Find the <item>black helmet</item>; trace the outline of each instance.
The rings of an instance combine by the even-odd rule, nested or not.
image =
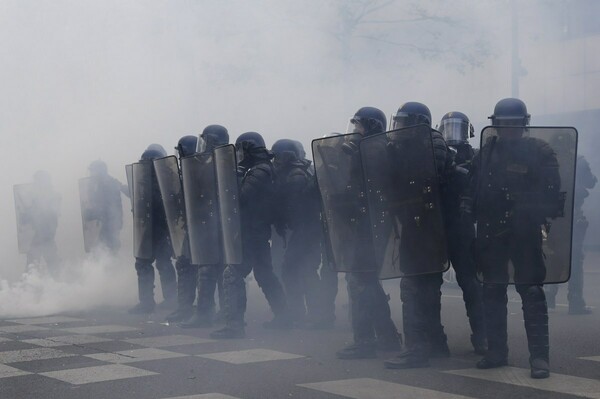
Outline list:
[[[276,165],[278,164],[280,165],[289,164],[300,159],[298,148],[296,144],[293,140],[287,139],[280,139],[275,142],[272,147],[271,150],[274,156],[274,161]]]
[[[470,138],[474,137],[474,129],[468,118],[464,113],[458,112],[448,112],[443,116],[438,129],[443,135],[446,142],[450,145],[466,144]]]
[[[301,142],[296,140],[293,140],[297,148],[297,152],[299,159],[304,160],[302,159],[306,159],[306,153],[303,146]]]
[[[160,158],[162,158],[167,155],[166,154],[156,149],[151,149],[149,148],[144,151],[141,156],[140,160],[143,161],[149,161]]]
[[[488,117],[492,122],[492,126],[528,126],[530,121],[530,115],[527,111],[527,108],[525,104],[522,100],[515,98],[506,98],[499,101],[494,108],[494,114]]]
[[[108,174],[107,165],[104,161],[100,160],[94,160],[88,167],[89,173],[93,176],[97,176],[106,175]]]
[[[350,121],[348,133],[360,133],[367,136],[386,131],[387,119],[384,113],[380,109],[372,107],[363,107],[358,110]]]
[[[216,147],[229,144],[229,135],[227,129],[223,126],[214,124],[216,125],[210,125],[205,128],[200,136],[200,140],[198,144],[198,152],[210,152]]]
[[[181,158],[195,154],[198,143],[198,137],[191,135],[187,135],[180,138],[177,145],[176,150],[180,158]]]
[[[272,146],[271,151],[276,157],[281,154],[285,152],[292,152],[295,156],[299,156],[298,147],[295,141],[290,139],[280,139],[275,142]]]
[[[406,102],[401,106],[393,117],[393,128],[398,129],[421,124],[426,124],[432,127],[432,119],[430,110],[426,105],[418,102]]]
[[[270,154],[266,149],[264,140],[260,134],[255,132],[247,132],[240,135],[237,139],[235,145],[237,153],[237,160],[240,165],[246,165],[252,162],[251,160],[263,153],[267,155]],[[269,156],[265,157],[269,159]]]
[[[148,146],[147,149],[148,150],[156,151],[159,155],[158,158],[165,157],[167,156],[167,153],[163,146],[159,144],[153,143]]]
[[[260,134],[255,132],[247,132],[240,135],[237,139],[235,144],[237,148],[244,143],[248,143],[243,145],[250,148],[259,148],[261,147],[266,148],[264,140]]]

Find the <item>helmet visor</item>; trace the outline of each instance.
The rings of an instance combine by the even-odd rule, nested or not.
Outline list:
[[[393,120],[392,129],[394,130],[403,128],[417,125],[417,124],[421,123],[420,120],[419,115],[402,112],[397,112],[392,119]]]
[[[494,127],[495,126],[520,127],[529,125],[529,118],[520,116],[514,117],[516,116],[494,116],[492,119]]]
[[[442,133],[444,138],[448,144],[456,144],[467,143],[469,138],[470,123],[462,119],[458,118],[449,118],[441,121],[440,125],[438,130]]]
[[[364,135],[366,131],[365,127],[364,126],[361,122],[360,118],[356,117],[353,117],[349,122],[346,130],[346,134],[357,133]]]
[[[203,153],[206,151],[207,147],[207,141],[201,136],[198,137],[196,152],[199,153]]]

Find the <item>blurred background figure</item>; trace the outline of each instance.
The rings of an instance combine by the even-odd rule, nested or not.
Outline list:
[[[79,188],[85,248],[86,252],[91,252],[98,248],[107,248],[111,254],[116,255],[120,248],[120,233],[123,226],[123,219],[121,193],[128,192],[128,188],[113,177],[108,174],[107,164],[101,160],[95,160],[88,166],[89,177],[80,179]]]
[[[571,277],[568,283],[568,292],[567,296],[569,308],[569,314],[574,315],[584,315],[592,313],[591,309],[586,306],[583,293],[583,268],[585,256],[583,246],[589,223],[582,209],[585,200],[589,195],[590,190],[594,188],[597,182],[597,178],[593,173],[587,160],[582,156],[577,156],[574,204],[572,247],[571,270]],[[556,304],[556,296],[558,292],[559,285],[555,284],[546,286],[547,301],[549,308],[555,308]]]
[[[14,186],[15,205],[17,217],[17,223],[19,250],[27,255],[26,267],[40,267],[44,261],[48,271],[54,278],[59,275],[60,260],[57,253],[55,238],[60,212],[61,196],[54,191],[50,174],[45,171],[37,171],[33,176],[33,182],[29,184],[18,185]]]

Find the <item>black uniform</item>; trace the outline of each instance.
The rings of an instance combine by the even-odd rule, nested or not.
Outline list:
[[[259,286],[262,290],[275,316],[275,325],[287,317],[287,309],[286,300],[282,286],[273,272],[269,241],[271,234],[272,215],[274,194],[274,172],[269,153],[264,149],[254,153],[241,180],[240,197],[242,231],[243,263],[239,265],[228,265],[223,273],[225,329],[213,332],[211,336],[217,338],[232,337],[226,330],[232,330],[237,332],[239,337],[244,335],[244,314],[246,310],[246,289],[244,279],[252,270]],[[224,336],[221,331],[229,335]]]
[[[276,197],[279,213],[277,222],[279,231],[283,228],[289,229],[291,233],[285,251],[282,264],[282,279],[285,287],[290,315],[295,323],[303,324],[305,321],[316,322],[320,321],[319,287],[320,283],[318,272],[320,261],[320,247],[322,230],[319,218],[319,205],[313,176],[309,171],[310,165],[296,158],[282,163],[275,162],[277,179],[276,190]]]
[[[136,258],[135,266],[138,278],[138,290],[140,303],[129,312],[134,313],[146,313],[152,311],[155,305],[154,294],[154,285],[155,275],[153,263],[155,263],[161,282],[163,297],[168,304],[175,304],[176,296],[176,274],[171,259],[173,252],[169,238],[165,212],[157,182],[156,177],[153,172],[152,211],[152,238],[153,256],[150,258]],[[152,162],[148,160],[143,162]]]
[[[469,172],[474,154],[473,148],[468,144],[459,144],[451,146],[456,152],[453,158],[455,166],[447,176],[447,180],[444,185],[445,190],[443,194],[448,256],[455,273],[457,282],[463,292],[463,297],[472,333],[471,340],[476,352],[482,354],[485,349],[485,336],[484,313],[482,299],[482,288],[481,283],[477,281],[475,260],[473,254],[473,248],[475,237],[475,228],[472,217],[460,213],[460,206],[461,198],[468,189],[469,181]]]
[[[362,272],[346,272],[347,287],[350,300],[350,309],[354,340],[353,344],[337,352],[337,358],[349,359],[375,357],[377,348],[384,350],[399,350],[401,346],[401,338],[391,317],[389,298],[383,289],[375,263],[375,256],[373,244],[370,235],[370,222],[367,217],[355,214],[346,216],[361,223],[357,228],[360,235],[357,241],[361,249],[354,258],[354,265],[343,265],[350,270],[370,270]],[[367,136],[373,135],[384,131],[387,125],[385,115],[381,110],[371,107],[363,107],[357,111],[351,121],[355,128],[355,132]],[[346,150],[353,153],[350,176],[363,176],[362,168],[358,143],[347,143]],[[361,207],[367,207],[368,203],[364,203]]]
[[[400,285],[403,310],[403,324],[407,350],[403,355],[410,359],[409,363],[422,366],[427,365],[427,357],[432,356],[448,356],[447,337],[441,322],[441,287],[443,280],[442,273],[432,273],[423,275],[402,277]],[[446,143],[439,132],[432,130],[433,147],[438,177],[443,187],[446,177],[451,170],[452,162]]]
[[[545,212],[542,199],[553,197],[545,192],[547,186],[560,187],[557,157],[549,144],[534,138],[522,138],[515,140],[498,140],[484,146],[474,161],[472,192],[478,192],[475,201],[475,210],[478,227],[478,233],[476,242],[477,262],[485,281],[509,282],[508,269],[509,260],[514,267],[514,279],[517,291],[521,297],[533,376],[534,369],[541,368],[547,372],[549,356],[548,314],[544,292],[542,286],[546,273],[542,248],[542,226],[548,217],[554,216]],[[483,360],[478,363],[479,368],[497,367],[506,364],[508,352],[507,339],[507,284],[483,283],[483,294],[488,350]],[[539,210],[523,209],[514,206],[510,195],[522,192],[535,192],[539,197]],[[536,360],[542,360],[546,365],[536,366]],[[482,160],[486,163],[484,172],[481,164]]]
[[[120,234],[123,224],[123,219],[121,193],[124,186],[118,180],[106,174],[92,176],[97,183],[95,194],[91,204],[93,208],[91,214],[85,216],[91,219],[95,219],[100,221],[101,227],[99,234],[99,243],[108,248],[111,253],[116,254],[120,248]]]

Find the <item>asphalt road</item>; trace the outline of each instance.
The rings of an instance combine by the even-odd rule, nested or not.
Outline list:
[[[209,340],[210,329],[184,329],[163,324],[166,310],[146,317],[128,315],[125,307],[118,309],[97,309],[89,312],[0,321],[0,398],[88,399],[107,398],[147,399],[184,398],[190,399],[337,398],[377,399],[382,398],[551,398],[576,397],[600,398],[600,294],[597,289],[600,285],[599,255],[593,253],[586,262],[586,293],[588,304],[596,308],[594,314],[587,316],[571,316],[567,314],[565,287],[560,290],[557,309],[550,313],[552,378],[545,380],[529,379],[528,356],[519,298],[514,289],[509,292],[509,367],[493,370],[478,371],[473,367],[479,357],[472,352],[467,321],[460,290],[452,285],[444,285],[443,318],[452,354],[450,358],[432,360],[432,368],[400,371],[384,369],[382,361],[394,353],[379,353],[379,359],[359,360],[337,360],[334,352],[352,339],[348,324],[344,280],[340,279],[336,327],[329,331],[271,331],[262,329],[262,322],[270,318],[266,301],[256,286],[251,282],[246,339],[223,341]],[[401,311],[398,281],[387,281],[384,285],[390,295],[394,319],[401,329]]]

